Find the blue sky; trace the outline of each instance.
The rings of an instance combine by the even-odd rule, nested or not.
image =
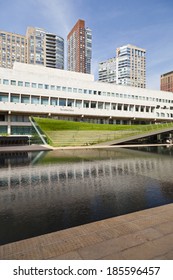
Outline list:
[[[92,72],[97,80],[98,66],[98,62],[115,56],[116,48],[129,43],[146,49],[147,55],[147,88],[159,89],[160,85],[160,74],[173,70],[173,0],[145,0],[141,1],[137,0],[56,0],[0,0],[0,29],[3,30],[21,34],[25,34],[27,26],[33,26],[45,28],[49,32],[55,33],[63,37],[65,41],[68,33],[79,18],[84,19],[87,27],[92,28],[93,40]]]

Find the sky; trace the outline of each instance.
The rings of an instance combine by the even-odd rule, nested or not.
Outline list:
[[[160,87],[160,75],[173,70],[173,0],[167,0],[99,0],[4,0],[0,0],[0,30],[12,32],[25,35],[27,26],[31,26],[43,28],[48,32],[54,33],[64,38],[65,42],[65,54],[67,54],[66,43],[67,35],[78,19],[84,19],[86,27],[89,27],[92,31],[93,40],[92,44],[92,72],[97,80],[98,76],[98,63],[110,58],[115,57],[116,52],[116,48],[127,44],[131,44],[138,47],[146,49],[146,64],[147,88],[158,90]],[[65,60],[65,69],[67,64]]]

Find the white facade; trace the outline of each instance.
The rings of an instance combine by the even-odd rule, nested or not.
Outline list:
[[[94,81],[93,75],[73,72],[63,70],[47,68],[43,66],[32,65],[20,63],[15,63],[13,69],[0,68],[0,133],[5,133],[20,134],[20,128],[24,129],[22,133],[27,132],[27,128],[30,124],[28,117],[32,115],[38,116],[51,117],[62,119],[102,123],[129,124],[134,123],[167,122],[173,120],[173,93],[130,87],[117,85],[115,84],[103,83]]]

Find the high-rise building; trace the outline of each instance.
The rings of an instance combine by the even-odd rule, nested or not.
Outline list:
[[[25,36],[8,32],[2,31],[0,31],[0,67],[8,68],[12,68],[14,61],[26,63],[27,59],[27,51],[26,44],[27,46],[26,38]]]
[[[26,35],[28,44],[27,45],[27,55],[28,63],[31,64],[39,64],[52,68],[64,69],[64,39],[59,36],[56,35],[51,33],[47,33],[44,29],[31,27],[29,27],[28,26]]]
[[[27,63],[32,64],[44,65],[44,66],[53,68],[64,69],[64,39],[61,37],[54,34],[48,33],[42,28],[28,27],[27,29],[26,36],[16,34],[8,32],[0,31],[0,66],[7,68],[12,68],[14,61]]]
[[[112,58],[107,60],[103,62],[100,62],[99,64],[99,81],[111,83],[116,83],[116,58]]]
[[[165,73],[161,75],[160,80],[160,89],[164,91],[166,91],[173,92],[173,71],[170,72],[166,73]]]
[[[129,44],[116,49],[117,65],[117,84],[127,85],[141,88],[145,88],[146,86],[146,50]]]
[[[89,28],[85,28],[85,21],[80,19],[79,19],[75,25],[69,33],[67,37],[68,53],[68,70],[78,72],[87,73],[91,73],[91,67],[92,47],[92,32]]]
[[[114,83],[122,85],[132,86],[141,88],[145,88],[146,86],[146,53],[145,49],[139,48],[135,46],[129,44],[127,45],[126,45],[116,49],[116,58],[113,58],[103,62],[99,63],[99,81]]]
[[[45,65],[45,57],[46,59],[45,52],[45,37],[46,33],[45,33],[44,29],[31,27],[28,27],[27,30],[26,34],[27,42],[27,63],[32,64],[36,64]]]

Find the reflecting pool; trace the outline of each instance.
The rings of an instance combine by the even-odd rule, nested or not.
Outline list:
[[[75,226],[116,216],[173,202],[173,149],[164,147],[154,148],[149,147],[135,150],[115,148],[108,149],[62,150],[58,150],[49,152],[19,153],[0,153],[0,244],[4,244],[31,237]]]

